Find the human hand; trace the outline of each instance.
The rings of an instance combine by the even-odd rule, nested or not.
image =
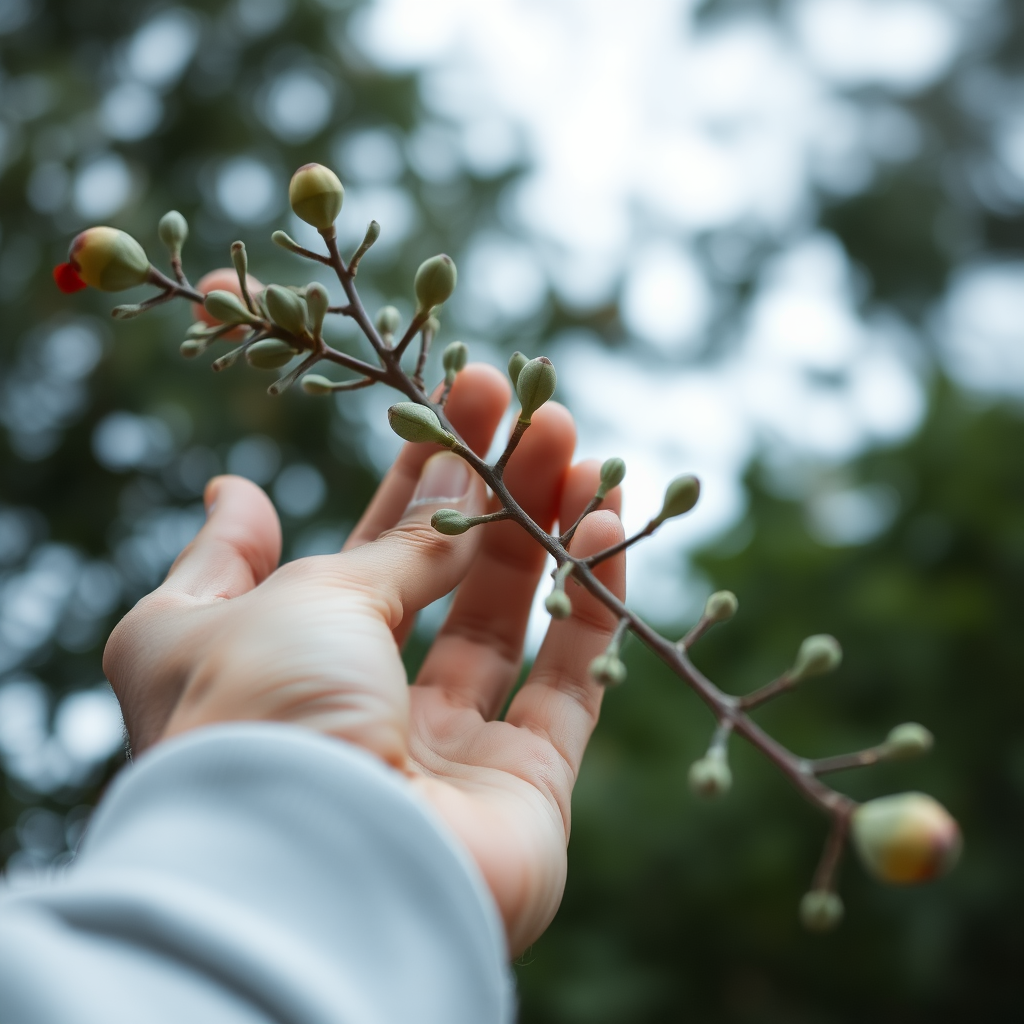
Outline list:
[[[358,744],[401,770],[473,855],[504,917],[511,951],[519,952],[542,932],[558,908],[564,885],[572,787],[601,703],[601,688],[586,675],[589,661],[603,650],[616,622],[610,611],[573,586],[573,616],[552,625],[530,675],[500,722],[498,716],[516,682],[531,600],[544,565],[544,552],[514,522],[493,523],[452,539],[436,533],[428,523],[437,507],[453,507],[473,516],[490,510],[484,485],[460,458],[430,445],[406,445],[341,554],[302,559],[278,568],[281,527],[264,492],[240,478],[218,477],[207,489],[208,521],[157,591],[142,600],[115,629],[105,651],[105,668],[122,706],[133,748],[139,751],[165,737],[217,721],[274,720],[297,724]],[[506,482],[521,505],[544,528],[573,521],[597,487],[598,464],[570,465],[576,435],[568,412],[551,403],[539,411],[506,471]],[[460,373],[448,404],[449,417],[473,450],[485,451],[510,398],[506,378],[486,366],[472,366]],[[399,648],[418,610],[458,586],[452,609],[413,686],[408,686]],[[611,493],[603,511],[590,515],[572,541],[574,554],[599,550],[621,539],[617,492]],[[617,594],[625,589],[622,557],[601,564],[597,573]]]

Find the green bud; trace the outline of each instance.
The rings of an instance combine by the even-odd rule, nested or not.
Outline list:
[[[891,884],[910,884],[929,881],[947,873],[957,863],[962,847],[962,839],[959,827],[943,806],[931,797],[921,793],[909,792],[871,800],[857,807],[851,817],[851,834],[854,845],[863,864],[874,877]]]
[[[603,463],[600,470],[600,480],[596,495],[603,499],[607,493],[622,483],[626,473],[626,466],[622,458],[609,458]]]
[[[457,280],[457,271],[453,259],[442,253],[425,261],[419,267],[415,276],[414,287],[419,310],[428,310],[445,302],[454,291]]]
[[[671,481],[666,490],[662,508],[655,520],[659,525],[668,519],[688,513],[697,503],[700,492],[700,482],[694,475],[683,475]]]
[[[397,308],[393,306],[389,305],[382,308],[378,313],[376,319],[376,326],[381,335],[386,336],[393,336],[398,330],[401,324],[401,317]]]
[[[206,310],[217,320],[226,324],[243,324],[255,322],[257,318],[252,315],[239,297],[232,293],[224,290],[215,290],[207,294],[204,303]]]
[[[564,590],[556,589],[551,592],[545,600],[545,608],[554,620],[563,620],[569,618],[572,613],[572,604],[570,599]]]
[[[201,321],[197,321],[189,326],[186,332],[186,338],[202,338],[217,329]]]
[[[388,411],[389,423],[394,432],[406,441],[415,442],[433,442],[451,448],[456,443],[454,436],[443,429],[437,416],[431,409],[417,403],[405,402],[391,406]]]
[[[789,674],[793,682],[830,672],[838,668],[842,660],[842,650],[836,638],[826,634],[809,636],[801,643],[794,665]]]
[[[589,666],[589,674],[596,682],[607,688],[611,688],[623,684],[627,677],[627,668],[617,655],[605,652],[592,660]]]
[[[552,397],[556,386],[557,376],[551,361],[546,357],[540,357],[527,362],[519,372],[516,384],[517,393],[522,406],[519,418],[521,422],[527,423],[531,422],[533,414]]]
[[[101,291],[114,292],[127,289],[148,282],[151,268],[145,251],[136,239],[121,230],[103,226],[88,228],[73,239],[69,251],[69,261],[81,279],[88,285]]]
[[[306,320],[306,307],[302,299],[293,290],[277,285],[269,285],[264,291],[267,308],[271,319],[281,327],[293,334],[301,336],[307,333]]]
[[[711,622],[718,623],[728,621],[735,615],[738,608],[738,598],[730,591],[718,591],[709,596],[705,606],[704,617]]]
[[[934,743],[934,737],[928,729],[917,723],[904,723],[893,728],[890,732],[880,751],[882,758],[886,760],[898,760],[909,759],[923,755],[930,751]]]
[[[522,353],[516,350],[510,358],[508,364],[508,372],[514,388],[517,386],[519,375],[521,371],[528,361],[527,357]]]
[[[844,908],[842,900],[836,893],[825,890],[813,890],[806,893],[801,900],[799,910],[800,920],[806,929],[813,932],[822,933],[833,931],[841,922],[844,915]]]
[[[180,212],[173,210],[164,214],[158,225],[158,233],[161,240],[167,247],[173,256],[178,256],[188,236],[189,231],[187,221]]]
[[[691,765],[688,775],[689,788],[696,795],[711,799],[723,796],[728,793],[732,785],[732,773],[723,751],[712,750]]]
[[[247,271],[248,267],[247,254],[244,242],[237,240],[231,244],[230,251],[233,265],[239,278],[240,284],[247,281]]]
[[[309,313],[313,336],[320,337],[324,320],[330,303],[329,294],[325,286],[319,282],[313,282],[306,286],[305,300]]]
[[[116,319],[121,320],[125,320],[132,319],[147,311],[147,307],[141,304],[125,304],[114,307],[111,311],[111,316]]]
[[[343,205],[344,189],[340,180],[334,172],[321,164],[312,163],[301,166],[294,174],[289,185],[289,201],[292,209],[299,218],[323,232],[333,232],[333,227]]]
[[[434,316],[430,316],[423,324],[421,329],[424,333],[429,334],[432,338],[436,336],[440,330],[440,322],[438,318]]]
[[[317,396],[326,395],[334,391],[333,381],[321,375],[315,374],[308,374],[302,377],[301,385],[303,389],[307,394]]]
[[[255,368],[269,370],[278,369],[284,366],[297,354],[297,350],[281,339],[269,338],[254,343],[246,349],[246,358],[249,364]]]
[[[194,358],[199,355],[205,350],[206,346],[202,341],[195,339],[187,339],[181,343],[179,350],[182,356],[189,359]]]
[[[431,516],[431,526],[438,532],[447,536],[456,536],[467,532],[472,526],[470,519],[456,509],[440,509]]]
[[[451,343],[445,348],[442,359],[443,367],[446,373],[455,374],[462,370],[465,366],[468,360],[468,347],[462,342],[456,341]]]

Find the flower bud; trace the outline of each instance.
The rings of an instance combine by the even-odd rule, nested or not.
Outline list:
[[[331,393],[334,389],[333,382],[329,379],[321,375],[315,374],[308,374],[302,377],[301,385],[304,391],[309,395],[320,396]]]
[[[320,337],[324,320],[330,303],[329,294],[325,286],[319,282],[311,282],[306,289],[305,300],[314,337]]]
[[[299,352],[285,341],[274,338],[268,338],[254,343],[246,349],[246,358],[249,364],[255,368],[268,370],[277,369],[284,366]]]
[[[445,348],[442,359],[443,368],[446,372],[446,383],[454,382],[455,375],[464,368],[468,360],[468,348],[463,342],[457,341],[451,343]]]
[[[381,308],[377,315],[375,323],[378,331],[384,336],[393,336],[398,330],[401,324],[401,317],[397,308],[393,306],[389,305]]]
[[[909,759],[923,755],[930,751],[934,743],[934,737],[928,729],[917,723],[904,723],[893,728],[882,745],[880,753],[884,760],[898,760]]]
[[[732,785],[732,773],[723,751],[711,750],[702,758],[694,762],[689,769],[688,778],[689,787],[694,794],[709,799],[720,797],[728,793]]]
[[[438,532],[447,536],[455,536],[463,534],[471,528],[472,524],[468,517],[457,510],[451,509],[440,509],[431,516],[431,526]]]
[[[556,589],[551,592],[545,600],[545,608],[554,620],[563,620],[569,618],[572,613],[572,604],[570,599],[564,590]]]
[[[540,357],[527,362],[519,372],[516,384],[517,393],[522,406],[519,418],[520,422],[530,423],[533,414],[552,397],[556,386],[557,376],[551,361],[546,357]]]
[[[842,921],[844,914],[844,907],[841,899],[836,893],[825,890],[813,890],[806,893],[801,900],[799,910],[800,920],[806,929],[813,932],[823,933],[835,929]]]
[[[128,289],[144,283],[149,279],[150,263],[143,248],[133,237],[122,231],[109,227],[101,226],[87,229],[73,239],[69,252],[69,262],[85,284],[102,291],[114,292]]]
[[[800,646],[794,665],[789,674],[791,680],[795,682],[806,678],[831,672],[838,668],[842,660],[842,650],[836,638],[826,634],[808,636]]]
[[[510,358],[508,364],[508,372],[514,388],[517,386],[519,375],[521,371],[528,361],[527,357],[522,353],[516,350]]]
[[[917,792],[909,792],[868,801],[856,808],[851,817],[851,834],[856,849],[866,869],[881,881],[894,884],[910,884],[932,880],[948,872],[957,862],[962,846],[960,828],[943,806],[931,797]]]
[[[187,221],[181,213],[176,210],[172,210],[163,215],[158,224],[158,233],[161,240],[167,247],[173,256],[178,256],[188,236],[189,231]]]
[[[453,260],[445,254],[440,254],[423,262],[418,269],[414,281],[414,288],[419,310],[428,310],[445,302],[454,291],[457,280],[457,271]]]
[[[237,240],[230,247],[232,262],[238,276],[240,286],[241,288],[241,282],[247,280],[247,272],[248,268],[247,253],[244,242]]]
[[[277,285],[269,285],[265,290],[264,295],[268,312],[274,322],[294,335],[302,336],[307,333],[305,303],[293,290]]]
[[[666,489],[662,508],[654,521],[659,525],[668,519],[688,513],[697,503],[700,491],[700,484],[698,479],[691,475],[683,475],[672,480]]]
[[[455,444],[455,437],[443,429],[437,416],[431,409],[417,403],[403,402],[392,406],[388,411],[389,423],[394,432],[406,441],[415,442],[434,442],[450,448]]]
[[[206,346],[202,341],[194,338],[187,339],[181,343],[179,350],[183,357],[189,359],[194,358],[199,355],[205,350]]]
[[[603,499],[609,491],[620,485],[626,474],[626,466],[622,458],[609,458],[603,463],[600,470],[600,480],[596,495]]]
[[[239,297],[232,293],[224,290],[214,290],[207,294],[204,303],[205,308],[214,319],[222,323],[233,324],[242,324],[256,322],[257,318],[252,315]]]
[[[196,290],[206,296],[213,291],[227,291],[241,299],[241,291],[238,275],[233,268],[219,268],[204,275],[196,284]],[[223,324],[208,311],[204,305],[195,302],[192,306],[193,316],[202,323],[212,327],[219,327]],[[257,301],[257,320],[262,313],[258,303],[264,285],[250,274],[246,281],[249,292]],[[234,340],[242,337],[246,333],[244,328],[238,327],[224,335],[225,340]]]
[[[615,687],[624,683],[627,677],[627,668],[617,655],[605,652],[592,660],[589,666],[589,674],[596,682],[607,688]]]
[[[292,176],[289,186],[289,201],[292,209],[299,218],[322,232],[330,232],[341,210],[344,196],[344,189],[340,180],[334,172],[321,164],[312,163],[301,166]]]
[[[738,598],[730,591],[718,591],[708,597],[704,611],[704,618],[711,622],[718,623],[729,621],[735,615],[738,608]]]

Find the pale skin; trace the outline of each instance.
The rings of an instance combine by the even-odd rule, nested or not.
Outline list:
[[[287,722],[359,745],[399,770],[474,858],[504,920],[510,952],[516,956],[542,933],[558,909],[564,887],[572,789],[601,705],[602,689],[586,674],[590,660],[603,651],[616,623],[611,611],[570,582],[573,616],[552,624],[528,678],[499,720],[519,673],[530,602],[544,568],[544,551],[514,522],[493,523],[458,537],[444,537],[429,527],[430,514],[444,506],[473,516],[492,510],[483,484],[459,457],[430,445],[406,445],[340,554],[304,558],[278,568],[282,538],[276,512],[261,489],[238,477],[216,477],[206,491],[208,522],[176,562],[162,586],[138,603],[112,633],[103,664],[121,704],[135,754],[165,738],[216,722],[251,720]],[[598,462],[572,463],[575,428],[567,410],[551,402],[537,413],[504,476],[519,504],[545,529],[574,522],[598,486]],[[507,379],[494,368],[473,364],[460,373],[446,408],[452,424],[477,453],[486,451],[511,396]],[[411,687],[399,653],[417,611],[458,586],[454,605]],[[571,543],[574,555],[594,553],[622,540],[617,489],[584,522]],[[624,596],[624,555],[599,565],[598,577],[620,597]]]

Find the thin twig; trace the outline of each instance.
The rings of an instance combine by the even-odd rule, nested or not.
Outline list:
[[[869,766],[879,762],[882,758],[882,749],[876,746],[857,752],[818,759],[809,762],[809,769],[817,776],[833,772],[854,768]]]
[[[751,710],[769,701],[775,697],[793,688],[796,684],[788,672],[740,699],[740,706],[745,710]]]
[[[842,858],[849,821],[850,811],[846,810],[833,816],[832,826],[815,873],[812,887],[814,891],[833,891],[835,886],[835,876]]]
[[[502,477],[507,464],[529,426],[531,422],[519,419],[511,435],[504,451],[494,466],[494,473],[499,479]]]
[[[586,557],[583,561],[587,566],[594,566],[627,549],[634,544],[652,534],[660,524],[655,520],[651,520],[643,530],[632,536],[608,548]]]
[[[590,501],[571,526],[563,533],[559,536],[559,543],[566,547],[569,545],[576,531],[586,516],[597,509],[602,503],[604,499],[602,495],[595,495]]]

